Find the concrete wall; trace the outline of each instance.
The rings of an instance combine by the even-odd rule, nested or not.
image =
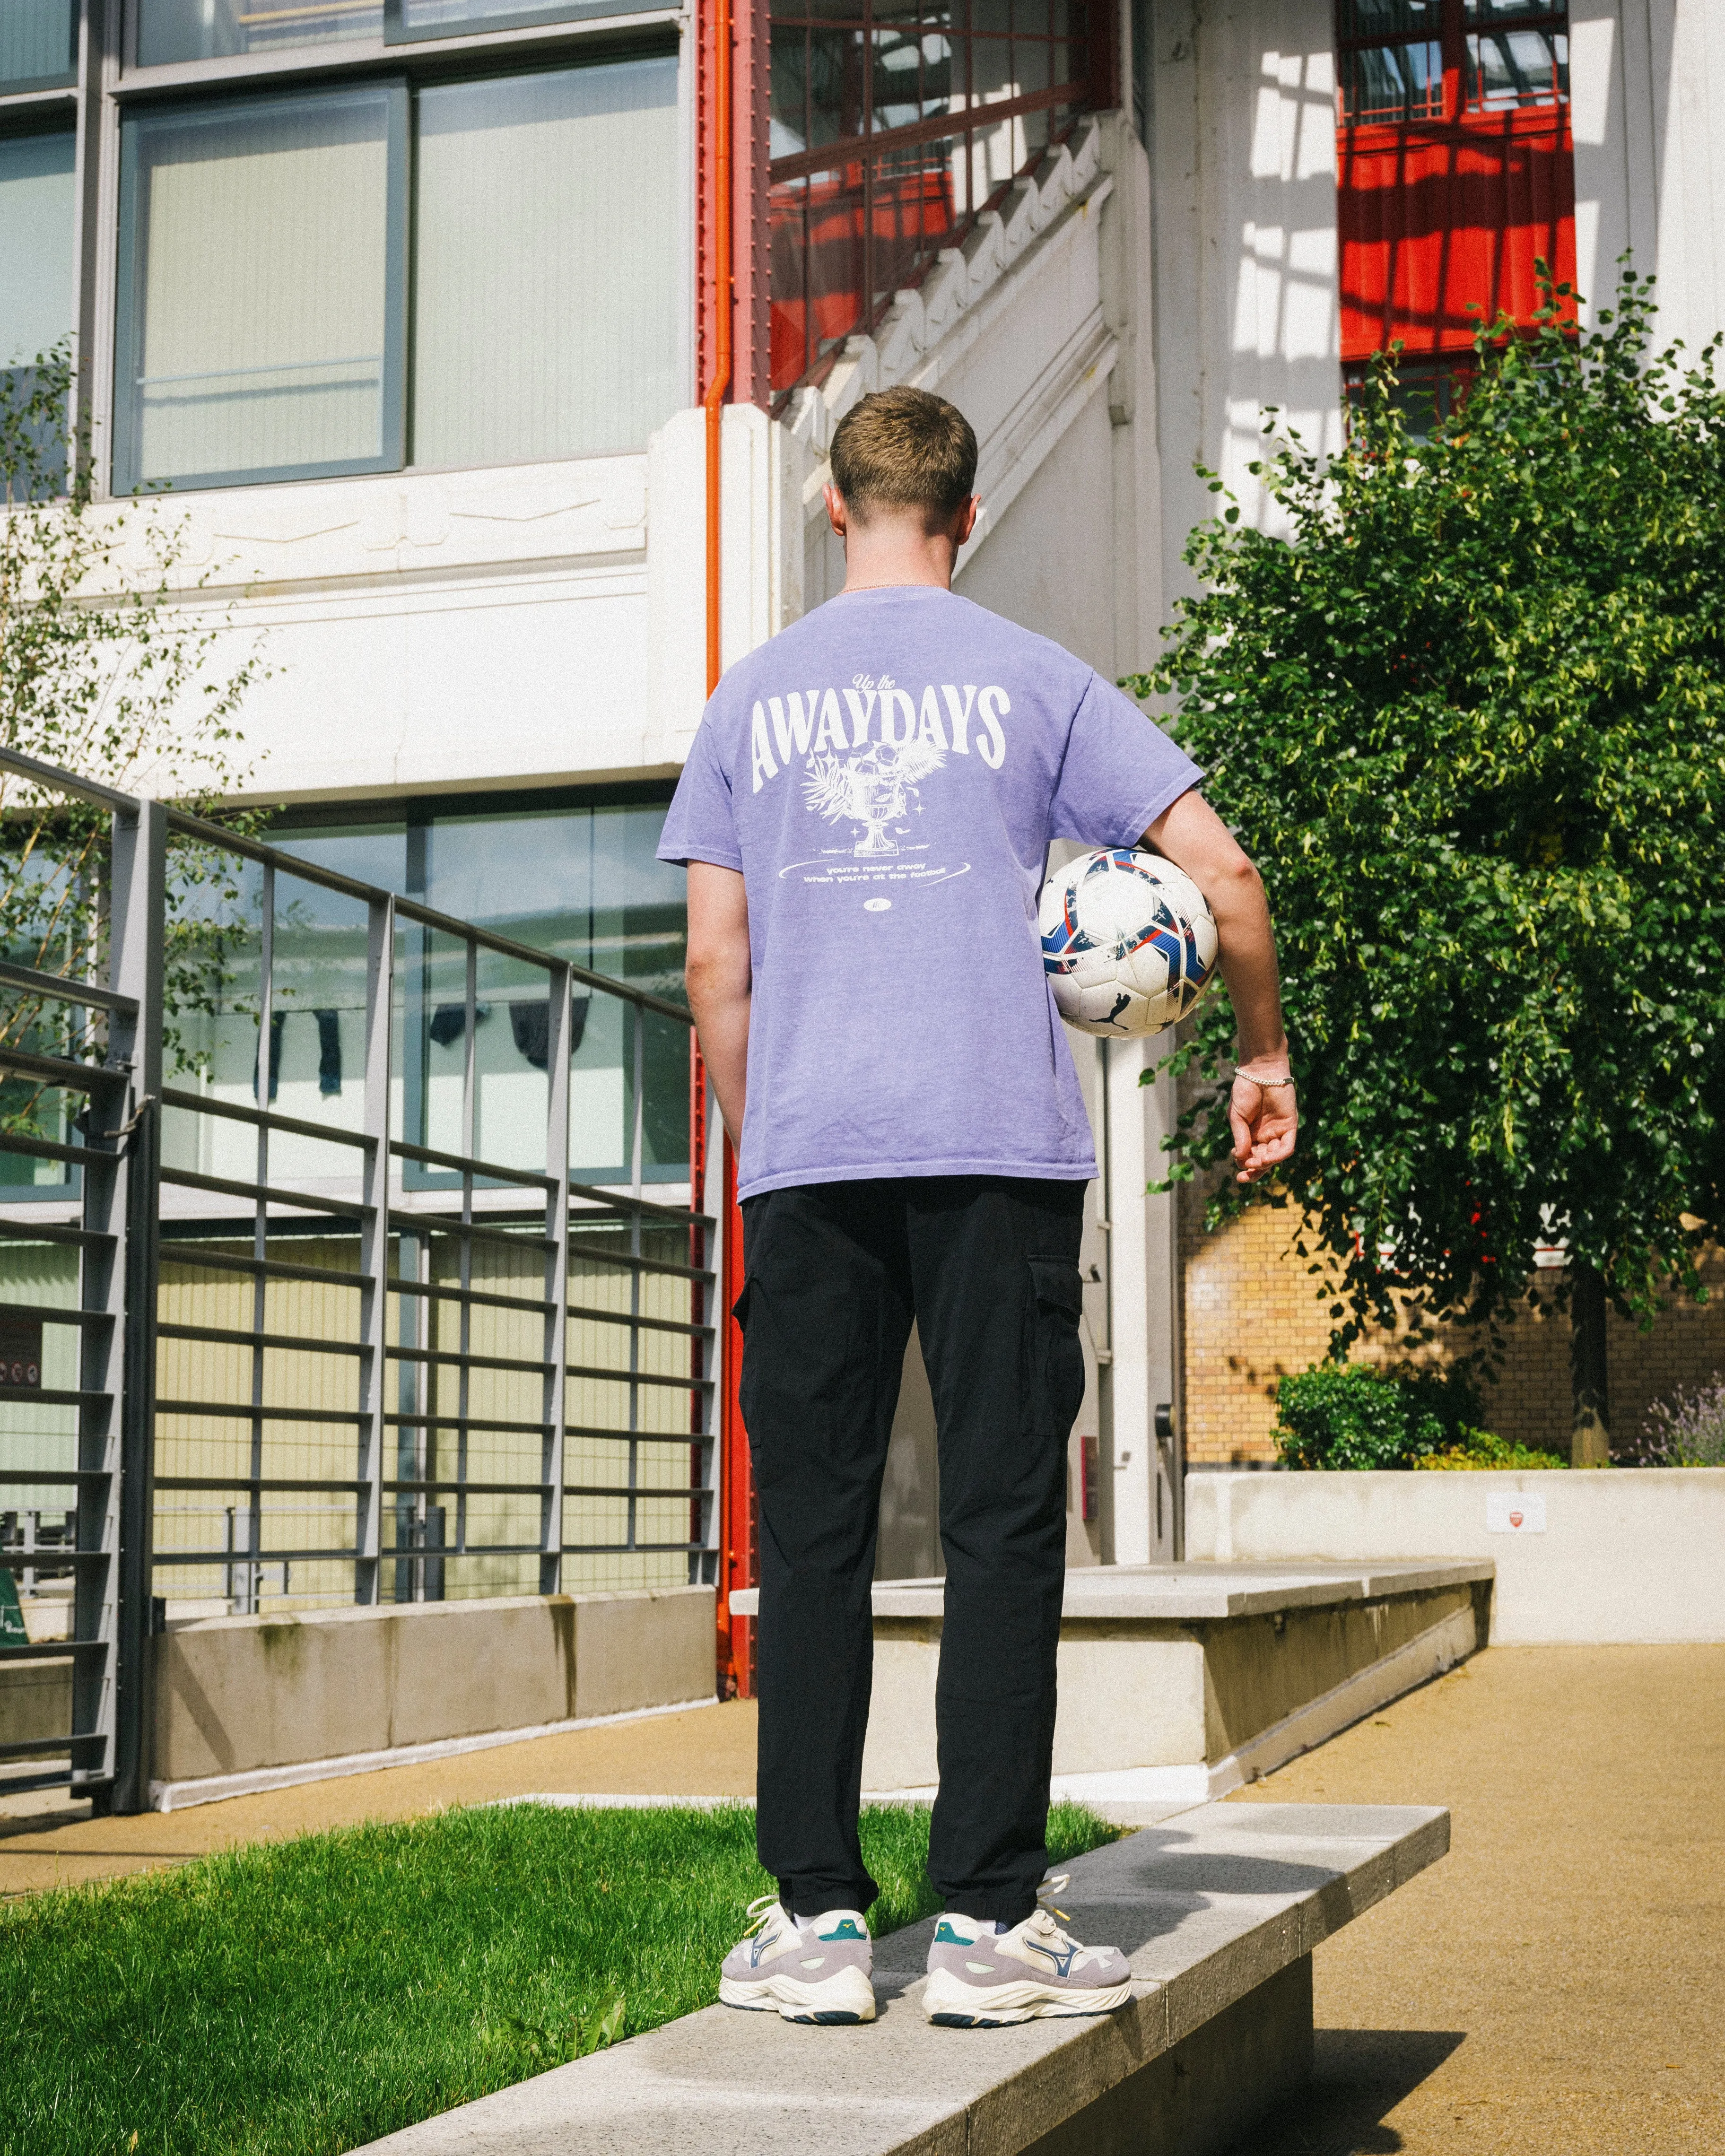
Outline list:
[[[214,1618],[174,1625],[153,1643],[154,1779],[165,1782],[194,1779],[710,1697],[714,1687],[714,1593],[709,1587],[320,1611],[288,1619]]]
[[[1056,1776],[1218,1764],[1311,1706],[1422,1640],[1453,1633],[1450,1661],[1484,1642],[1486,1585],[1439,1582],[1412,1593],[1343,1599],[1214,1620],[1087,1619],[1065,1615],[1058,1653],[1059,1700],[1052,1758]],[[941,1627],[938,1619],[875,1616],[874,1689],[863,1768],[864,1787],[873,1791],[925,1788],[937,1782],[936,1694]],[[1378,1702],[1370,1698],[1318,1732],[1322,1737]]]
[[[1499,1644],[1725,1641],[1725,1470],[1610,1470],[1512,1474],[1425,1473],[1192,1474],[1187,1481],[1187,1546],[1193,1558],[1226,1563],[1294,1558],[1491,1558],[1497,1568],[1491,1635]],[[1520,1529],[1497,1518],[1513,1509],[1524,1514]]]
[[[1169,594],[1193,588],[1179,556],[1189,528],[1216,510],[1194,465],[1217,470],[1240,497],[1247,521],[1271,528],[1270,506],[1246,466],[1261,453],[1264,408],[1276,406],[1281,426],[1297,428],[1308,447],[1332,451],[1341,442],[1332,0],[1150,0],[1155,240],[1154,321],[1163,501],[1164,588]]]

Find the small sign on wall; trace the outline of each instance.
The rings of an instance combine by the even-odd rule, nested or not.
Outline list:
[[[1546,1530],[1546,1498],[1543,1492],[1490,1491],[1486,1495],[1486,1530],[1491,1532],[1515,1533],[1543,1533]]]
[[[40,1320],[0,1319],[0,1386],[40,1389],[43,1328]]]

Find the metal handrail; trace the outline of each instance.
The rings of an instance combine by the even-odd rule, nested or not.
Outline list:
[[[144,1803],[148,1768],[142,1672],[157,1580],[182,1598],[214,1568],[225,1607],[259,1609],[266,1567],[316,1567],[293,1595],[326,1602],[341,1579],[362,1603],[383,1600],[392,1563],[397,1597],[477,1575],[485,1592],[519,1592],[522,1561],[536,1560],[541,1591],[556,1590],[569,1560],[628,1558],[711,1579],[717,1557],[716,1328],[704,1300],[718,1273],[711,1216],[644,1194],[646,1018],[652,1013],[690,1028],[689,1012],[664,998],[198,817],[0,748],[0,768],[112,815],[108,981],[90,982],[0,964],[0,988],[107,1013],[103,1061],[0,1050],[0,1065],[88,1096],[84,1144],[28,1140],[26,1148],[82,1173],[79,1223],[0,1218],[0,1242],[54,1245],[79,1270],[76,1310],[0,1302],[0,1315],[66,1327],[80,1343],[78,1383],[5,1391],[79,1419],[76,1465],[0,1469],[6,1486],[58,1486],[77,1495],[76,1541],[46,1560],[75,1584],[74,1638],[54,1645],[80,1669],[61,1783],[125,1810]],[[261,866],[254,1098],[225,1099],[162,1082],[162,911],[171,835],[214,847]],[[362,1127],[326,1127],[265,1104],[276,976],[276,877],[297,878],[362,904],[367,957]],[[392,1130],[401,921],[445,935],[466,954],[460,1141],[454,1149],[417,1144]],[[480,952],[532,967],[546,981],[545,1169],[511,1168],[479,1157],[475,1011]],[[575,1183],[567,1157],[575,986],[633,1007],[633,1130],[623,1132],[629,1188]],[[227,1495],[227,1507],[166,1507],[158,1516],[225,1514],[227,1548],[177,1547],[157,1532],[156,1491]],[[163,1165],[161,1129],[167,1110],[228,1130],[219,1151]],[[283,1167],[282,1141],[347,1147],[347,1171],[310,1177]],[[204,1221],[182,1208],[162,1236],[161,1193],[175,1186],[234,1206]],[[432,1206],[403,1188],[398,1163],[446,1172]],[[276,1375],[303,1364],[318,1375],[287,1398]],[[686,1429],[664,1429],[664,1401],[686,1400]],[[157,1398],[157,1341],[179,1350]],[[0,1777],[0,1790],[53,1784],[35,1774]],[[264,1512],[290,1516],[264,1546]],[[357,1240],[357,1263],[322,1262]],[[572,1260],[588,1291],[571,1298]]]

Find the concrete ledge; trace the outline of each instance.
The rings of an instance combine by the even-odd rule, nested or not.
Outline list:
[[[1394,1553],[1442,1553],[1495,1562],[1492,1637],[1502,1644],[1644,1644],[1725,1641],[1725,1469],[1612,1469],[1600,1471],[1189,1473],[1185,1482],[1188,1552],[1195,1559],[1296,1568],[1316,1560],[1372,1565],[1397,1562]]]
[[[1114,2016],[987,2031],[941,2030],[928,2025],[919,2002],[932,1920],[880,1941],[875,1953],[880,2018],[871,2027],[817,2030],[716,2007],[368,2145],[367,2156],[629,2156],[645,2148],[698,2148],[705,2156],[772,2156],[816,2145],[854,2156],[1210,2156],[1301,2084],[1311,2062],[1310,1954],[1316,1945],[1446,1851],[1448,1813],[1412,1807],[1203,1806],[1076,1861],[1062,1901],[1079,1936],[1121,1944],[1137,1979],[1131,2003]]]
[[[326,1773],[364,1771],[343,1761],[387,1763],[422,1748],[492,1734],[505,1742],[519,1734],[713,1694],[714,1589],[685,1588],[603,1594],[516,1598],[322,1610],[278,1620],[232,1616],[176,1623],[152,1643],[152,1780],[163,1784],[188,1784],[316,1765]]]
[[[1132,1803],[1201,1802],[1267,1771],[1471,1654],[1486,1639],[1492,1568],[1486,1559],[1378,1563],[1107,1568],[1069,1573],[1060,1635],[1054,1773],[1060,1793],[1091,1794],[1086,1782],[1133,1770]],[[939,1580],[878,1583],[874,1589],[875,1689],[863,1766],[864,1787],[874,1792],[927,1795],[937,1779],[935,1701],[944,1585]],[[732,1606],[752,1614],[758,1598],[736,1594]]]
[[[472,1752],[718,1705],[716,1693],[701,1697],[622,1712],[409,1746],[179,1782],[151,1782],[150,1809],[162,1812],[179,1811],[204,1804],[353,1775],[463,1755]],[[688,1799],[621,1799],[626,1805],[685,1803]]]

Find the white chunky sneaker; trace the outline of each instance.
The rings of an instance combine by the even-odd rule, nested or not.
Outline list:
[[[962,1915],[942,1916],[929,1949],[924,2005],[929,2020],[937,2025],[969,2028],[1000,2026],[1035,2019],[1105,2014],[1125,2004],[1130,1995],[1130,1967],[1114,1947],[1081,1947],[1060,1927],[1063,1912],[1040,1905],[1033,1915],[1003,1934]],[[1067,1875],[1045,1880],[1039,1895],[1050,1896],[1067,1886]]]
[[[773,1896],[750,1904],[750,1929],[722,1964],[719,2000],[728,2006],[757,2011],[776,2011],[788,2021],[842,2025],[873,2021],[876,2012],[871,1979],[872,1946],[865,1920],[856,1910],[833,1910],[798,1923]]]

